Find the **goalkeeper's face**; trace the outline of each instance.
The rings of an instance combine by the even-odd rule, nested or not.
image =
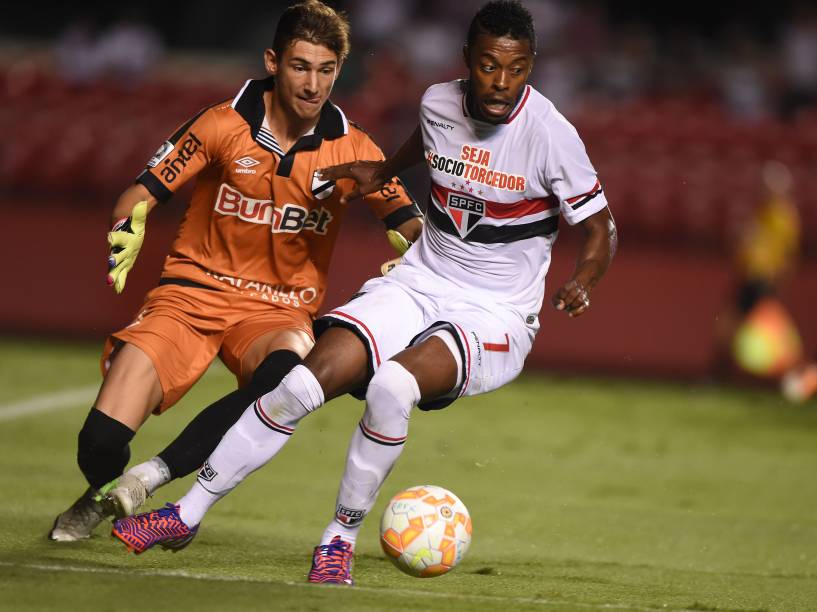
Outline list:
[[[469,72],[469,107],[481,119],[490,123],[501,123],[506,120],[514,108],[524,87],[533,66],[534,55],[527,39],[518,40],[503,36],[499,37],[486,33],[482,33],[477,36],[472,45],[464,47],[464,56]]]
[[[272,49],[265,50],[265,62],[268,72],[275,76],[275,94],[278,101],[287,111],[302,120],[314,120],[319,116],[322,106],[328,99],[340,68],[340,64],[337,54],[323,45],[318,45],[302,40],[296,40],[293,44],[289,45],[279,57]]]

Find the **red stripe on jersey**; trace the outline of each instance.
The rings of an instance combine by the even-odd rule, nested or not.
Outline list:
[[[483,346],[486,351],[505,352],[509,352],[510,345],[509,341],[509,337],[507,333],[505,335],[505,344],[491,343],[483,342]]]
[[[381,362],[377,345],[373,335],[365,323],[350,315],[338,310],[334,310],[328,313],[328,316],[340,316],[348,319],[361,327],[368,337],[372,346],[377,367],[381,366]]]
[[[592,189],[586,193],[578,195],[574,197],[569,198],[565,201],[569,204],[572,204],[584,198],[594,194],[596,192],[601,188],[600,181],[597,179]]]
[[[524,94],[522,100],[516,109],[503,123],[507,124],[511,122],[518,116],[526,102],[529,96],[531,87],[530,85],[526,85],[526,89]]]
[[[485,217],[499,219],[518,218],[546,211],[558,207],[558,202],[554,194],[546,198],[526,199],[504,203],[485,200],[468,193],[447,188],[432,182],[432,192],[443,209],[447,208],[448,197],[451,193],[478,200],[485,203]]]

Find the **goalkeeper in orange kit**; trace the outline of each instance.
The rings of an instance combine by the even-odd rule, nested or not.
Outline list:
[[[150,291],[132,323],[108,338],[102,360],[104,382],[78,436],[77,463],[89,487],[74,504],[58,515],[49,534],[53,541],[86,539],[106,516],[130,514],[160,485],[196,470],[252,400],[273,388],[308,352],[314,343],[312,323],[324,297],[329,264],[346,207],[340,199],[354,188],[352,180],[319,180],[314,170],[326,164],[383,159],[382,151],[328,99],[349,49],[349,26],[344,17],[317,0],[309,0],[288,8],[280,19],[271,47],[263,53],[269,78],[247,81],[234,97],[202,110],[179,128],[161,147],[115,205],[111,232],[108,283],[121,293],[141,248],[150,211],[195,176],[196,186],[157,287]],[[239,389],[202,411],[168,448],[123,474],[130,457],[129,442],[151,413],[159,414],[174,405],[203,374],[217,354],[238,379]],[[422,226],[420,211],[397,179],[365,198],[375,215],[406,243],[418,237]]]

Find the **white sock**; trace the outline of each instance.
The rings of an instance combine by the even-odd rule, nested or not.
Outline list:
[[[354,546],[362,521],[373,506],[383,483],[402,452],[408,431],[408,422],[411,410],[420,400],[420,392],[415,378],[401,365],[393,361],[387,361],[378,370],[369,385],[366,397],[367,406],[363,417],[353,435],[347,456],[346,464],[337,499],[335,516],[326,529],[321,540],[321,544],[328,544],[336,535]]]
[[[285,445],[300,420],[323,404],[324,398],[323,392],[316,378],[304,365],[298,365],[285,377],[277,388],[263,396],[246,410],[237,422],[224,436],[218,446],[205,463],[198,475],[197,481],[188,493],[179,501],[181,519],[190,527],[198,525],[211,506],[239,484],[245,477],[265,464]]]
[[[125,472],[140,479],[145,485],[150,496],[160,487],[167,483],[171,480],[170,470],[164,461],[160,457],[155,457],[143,463],[133,466]]]

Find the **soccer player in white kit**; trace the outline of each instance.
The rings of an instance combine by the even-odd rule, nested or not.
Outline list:
[[[425,159],[430,171],[432,186],[423,235],[389,274],[368,281],[350,302],[327,313],[318,323],[319,342],[301,365],[295,366],[276,389],[258,399],[228,432],[203,467],[193,488],[175,505],[115,522],[113,534],[138,553],[158,543],[167,549],[184,547],[195,535],[205,512],[249,474],[269,461],[285,444],[301,419],[332,398],[348,392],[365,394],[366,408],[351,440],[334,516],[315,551],[308,581],[349,584],[355,538],[383,483],[404,447],[412,408],[440,409],[460,396],[491,392],[519,375],[537,332],[545,279],[560,217],[585,229],[585,237],[573,276],[553,296],[554,307],[576,317],[590,307],[590,292],[608,268],[616,247],[616,231],[600,182],[575,129],[548,100],[526,83],[535,56],[535,36],[531,16],[519,2],[502,0],[487,3],[473,19],[464,51],[470,79],[431,86],[422,98],[419,127],[393,158],[382,162],[356,162],[324,170],[324,180],[354,179],[359,186],[346,199],[380,189],[387,178]]]

